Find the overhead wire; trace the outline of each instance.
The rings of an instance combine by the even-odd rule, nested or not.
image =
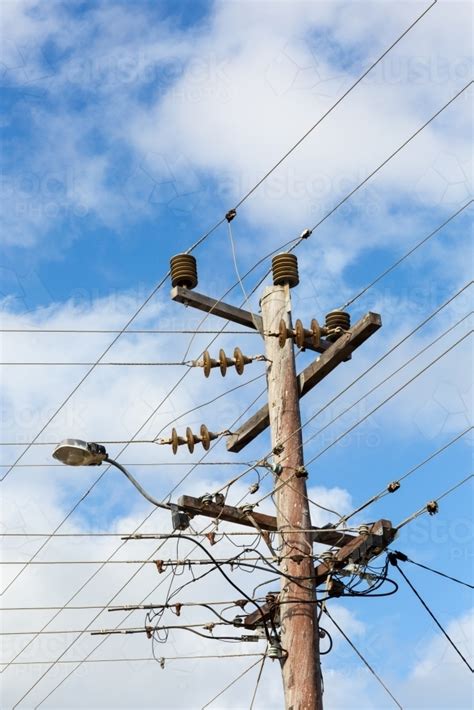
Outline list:
[[[395,479],[396,484],[404,480],[446,450],[473,429],[473,426],[470,426],[433,452],[427,457],[404,473],[404,474]],[[341,517],[337,524],[344,524],[355,515],[392,492],[386,487],[380,491],[358,507],[349,514]]]
[[[81,586],[66,603],[63,607],[64,609],[99,572],[104,566],[100,566]],[[53,668],[55,664],[52,664],[35,682],[23,695],[20,699],[17,704],[20,703],[49,672]],[[67,680],[81,664],[80,661],[61,682],[54,687],[42,702],[48,698],[61,684]],[[143,567],[139,567],[112,598],[110,603],[114,601],[114,600]],[[136,533],[144,523],[153,515],[157,508],[153,508],[150,512],[136,529]],[[15,661],[24,651],[34,639],[32,639],[21,651],[17,653],[11,661]],[[176,485],[171,492],[195,469],[195,464],[182,479]],[[165,543],[163,540],[158,547],[153,551],[149,558],[152,558]],[[59,660],[80,637],[80,634],[67,648],[59,657]],[[45,625],[43,629],[47,627],[61,612],[59,610]],[[124,541],[109,557],[109,559],[117,552],[118,552],[125,543]],[[208,454],[206,451],[200,461],[202,461]],[[8,668],[8,664],[0,671],[2,672]],[[92,654],[95,649],[93,649],[86,658],[87,658]],[[101,612],[90,622],[91,623],[99,616]],[[155,590],[163,582],[161,582],[153,589]],[[147,425],[148,419],[142,427]],[[106,640],[105,638],[99,645],[99,646]],[[214,446],[211,445],[211,451]]]
[[[399,565],[397,557],[395,553],[389,553],[388,558],[390,562],[398,571],[412,591],[448,641],[453,649],[472,673],[474,673],[474,669],[460,650],[433,612]]]
[[[103,568],[102,564],[80,587],[68,600],[64,606],[65,608],[72,601]],[[171,489],[171,493],[167,497],[171,495],[177,486],[181,484],[186,478],[196,467],[196,462],[191,467],[186,475],[180,479],[176,485]],[[135,530],[135,533],[147,522],[156,511],[156,508],[152,508],[150,512]],[[72,510],[56,528],[54,533],[56,533],[75,509],[77,508],[79,503],[86,497],[84,495]],[[14,577],[3,591],[2,594],[10,588],[12,584],[28,566],[27,562],[20,572]],[[42,551],[51,538],[48,538],[46,542],[38,549],[30,559],[30,562],[35,559],[38,554]],[[111,554],[108,559],[111,559],[115,553],[119,551],[127,543],[124,540]],[[154,415],[156,409],[147,419],[138,431],[141,431],[147,424]],[[42,627],[45,628],[62,612],[59,611]],[[20,650],[12,660],[16,660],[26,649],[29,644],[27,644],[24,648]],[[163,541],[150,556],[150,559],[157,552],[164,543]],[[202,462],[210,452],[206,451],[199,461]],[[93,486],[102,478],[99,476],[93,485],[88,491],[92,490]],[[135,572],[130,579],[133,579],[134,577],[140,570],[140,568]],[[209,451],[213,450],[213,446],[212,444]],[[126,445],[122,451],[123,451],[127,448]],[[112,602],[115,598],[115,595],[112,599]],[[161,403],[157,406],[159,407]]]
[[[354,402],[344,409],[331,419],[322,427],[303,443],[307,443],[321,433],[344,415],[346,414],[391,379],[428,350],[472,315],[472,311],[459,319],[417,352],[405,361],[398,367],[373,386]],[[306,426],[315,416],[306,421],[303,426]]]
[[[37,328],[0,328],[0,332],[7,333],[24,333],[35,334],[39,333],[64,334],[109,334],[122,333],[122,330],[94,329],[59,329]],[[221,330],[171,329],[130,329],[123,332],[123,335],[134,334],[190,334],[194,335],[217,334],[221,334]],[[242,328],[241,330],[226,330],[226,334],[250,335],[257,336],[258,332]]]
[[[474,478],[474,474],[470,474],[452,487],[433,500],[433,502],[438,503],[442,499],[446,497],[469,481]],[[396,526],[397,532],[403,527],[422,515],[429,512],[426,505],[417,511],[401,522]]]
[[[361,423],[365,421],[395,396],[402,391],[431,367],[438,362],[450,352],[458,346],[468,337],[473,333],[472,329],[460,338],[453,344],[434,359],[406,382],[397,389],[374,408],[341,434],[339,435],[325,447],[315,455],[308,460],[307,465],[312,463],[325,453]],[[308,441],[315,437],[310,437]]]
[[[254,705],[259,687],[262,676],[265,663],[265,662],[267,655],[265,654],[262,659],[260,668],[257,676],[256,683],[252,696],[249,708],[249,710],[253,710]]]
[[[340,201],[323,217],[310,229],[312,233],[322,224],[354,194],[364,185],[404,148],[429,125],[447,108],[473,84],[473,80],[471,80],[450,99],[434,114],[421,126],[412,134],[397,148],[359,184],[347,195]]]
[[[220,697],[231,687],[243,677],[251,670],[262,661],[259,659],[241,673],[230,683],[222,690],[209,701],[201,707],[201,710],[205,710],[205,708],[209,707],[212,703]]]
[[[115,457],[119,458],[129,446],[145,428],[151,421],[161,407],[173,393],[189,372],[188,369],[170,389],[138,429],[130,440],[122,442],[124,446]],[[53,532],[57,532],[99,483],[110,468],[110,464],[107,464],[102,472],[97,477],[81,497],[76,502],[59,524],[58,524]],[[27,567],[26,564],[2,591],[2,596],[21,575]],[[181,484],[194,470],[195,466],[193,464],[187,474],[185,474],[171,491],[170,496],[177,486]],[[33,555],[30,559],[33,560],[49,542],[48,538],[43,544]],[[34,444],[39,443],[33,440],[24,453]],[[144,522],[156,511],[152,510],[146,518]],[[210,344],[214,342],[217,337],[215,335]],[[201,461],[206,457],[207,451],[202,458]],[[14,465],[20,460],[17,459]],[[123,546],[123,542],[118,549]]]
[[[474,590],[474,585],[461,580],[445,573],[423,564],[415,561],[410,558],[402,553],[398,551],[394,551],[400,560],[400,555],[404,555],[402,561],[405,561],[438,575],[443,577],[449,580]]]
[[[237,654],[220,654],[198,655],[190,655],[170,656],[162,657],[163,661],[209,660],[249,657],[261,657],[263,653],[239,653]],[[152,661],[156,663],[155,657],[140,657],[138,658],[103,658],[82,660],[82,663],[102,663],[125,662],[139,662]],[[30,661],[17,661],[10,664],[17,666],[46,665],[53,662],[49,660],[32,660]],[[79,660],[60,660],[56,664],[76,664]],[[0,662],[0,666],[5,664]]]
[[[396,39],[358,78],[317,121],[285,154],[282,158],[269,169],[256,184],[256,185],[249,190],[239,202],[235,205],[234,210],[237,210],[243,202],[251,196],[255,191],[282,163],[325,119],[364,79],[416,25],[436,4],[437,0],[434,0]]]
[[[78,661],[74,667],[60,682],[56,684],[48,694],[42,699],[37,707],[43,703],[47,699],[77,670],[81,665],[89,659],[92,654],[110,638],[109,636],[104,636],[104,638],[89,652],[85,658]],[[163,584],[167,577],[166,576],[152,589],[152,591],[143,598],[143,602]],[[130,611],[125,617],[117,626],[119,627],[134,612]],[[127,585],[129,581],[117,592],[112,599],[113,600],[122,590]],[[24,697],[35,687],[39,681],[37,681],[27,692]],[[211,570],[209,570],[200,576],[201,578],[207,575]],[[48,670],[55,666],[57,662],[53,662]],[[65,650],[67,651],[74,644],[72,644]],[[165,542],[164,540],[159,547],[161,547]],[[48,672],[47,670],[39,680]],[[90,622],[93,623],[96,617]],[[58,658],[61,659],[64,653]],[[211,527],[211,525],[207,525],[206,527]],[[193,549],[194,549],[198,546],[195,545]],[[200,578],[196,578],[193,582]],[[23,699],[22,697],[19,702]]]
[[[398,701],[380,676],[366,659],[340,626],[335,620],[326,607],[324,607],[324,612],[329,618],[336,628],[370,672],[376,679],[400,710],[403,710],[403,706]]]
[[[446,226],[470,205],[472,204],[473,200],[472,198],[460,208],[446,219],[443,223],[438,226],[409,250],[383,271],[372,281],[350,299],[341,306],[340,310],[344,310],[351,305],[383,278],[402,263],[406,259],[414,253],[419,248],[436,235]]]

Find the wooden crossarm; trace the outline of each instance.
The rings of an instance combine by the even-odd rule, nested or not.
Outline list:
[[[381,317],[377,314],[369,312],[312,363],[302,371],[298,377],[298,386],[300,397],[302,397],[321,381],[356,349],[381,327]],[[268,405],[264,405],[260,410],[246,421],[235,433],[228,437],[227,444],[227,449],[232,452],[239,452],[269,426],[269,414]]]

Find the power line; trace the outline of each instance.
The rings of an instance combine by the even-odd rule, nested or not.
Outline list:
[[[190,334],[194,335],[217,334],[221,334],[221,330],[171,329],[139,329],[127,330],[122,333],[122,330],[99,329],[60,329],[38,328],[0,328],[0,332],[5,333],[17,333],[42,334],[40,333],[51,334],[115,334],[120,333],[124,335],[135,334]],[[226,330],[226,334],[258,336],[258,332],[243,329],[241,330]]]
[[[122,465],[129,467],[177,467],[175,466],[183,467],[190,466],[189,462],[172,462],[168,461],[166,462],[161,461],[157,462],[127,462]],[[194,464],[201,466],[244,466],[252,468],[258,464],[256,462],[253,466],[249,461],[231,461],[207,461]],[[32,463],[28,464],[18,464],[15,468],[48,468],[53,467],[64,468],[64,464],[60,463]],[[7,467],[11,464],[0,464],[0,467]]]
[[[0,538],[37,537],[70,538],[95,537],[105,537],[118,538],[130,540],[138,540],[163,539],[168,535],[161,533],[145,533],[141,534],[127,533],[90,532],[70,533],[37,533],[33,532],[11,533],[6,533],[0,532]],[[235,531],[233,530],[222,532],[222,536],[247,536],[256,537],[256,531],[252,529],[248,531]],[[294,529],[287,529],[286,532],[315,532],[319,530],[326,531],[325,527],[319,528],[314,526],[307,529],[300,528]],[[197,532],[188,532],[185,534],[202,537],[205,533]],[[340,530],[347,532],[352,530],[352,528],[345,526]],[[333,513],[337,512],[327,508],[323,508],[329,512]],[[337,528],[331,527],[331,531],[337,531]],[[353,528],[355,532],[358,528]]]
[[[438,1],[434,0],[398,37],[380,56],[332,106],[285,154],[239,201],[233,209],[237,210],[250,195],[260,186],[305,139],[344,99],[370,72],[410,31],[428,12]],[[59,407],[51,416],[35,437],[35,441],[71,398],[89,375],[121,336],[128,328],[167,280],[170,272],[168,271],[162,279],[123,327],[102,354]],[[185,253],[191,253],[220,226],[224,223],[226,218],[222,218],[193,244]],[[28,450],[29,445],[15,463],[0,480],[4,480]]]
[[[108,469],[108,467],[95,481],[58,526],[55,528],[54,533],[57,532],[72,513],[101,479],[104,474]],[[64,606],[67,606],[101,570],[104,566],[100,566],[81,586],[72,596]],[[189,476],[196,467],[196,463],[191,466],[188,472],[172,489],[169,495]],[[6,592],[27,567],[28,562],[9,583],[3,591],[2,594]],[[30,558],[31,563],[49,542],[51,538],[50,536]],[[141,526],[145,524],[150,517],[155,513],[156,508],[153,508],[134,532],[137,533]],[[158,406],[146,420],[137,433],[138,433],[145,427],[161,405],[161,401]],[[109,557],[109,559],[125,545],[127,541],[123,541],[118,547]],[[60,614],[59,610],[46,624],[43,628],[45,628]],[[157,552],[164,543],[163,541],[150,556],[150,559]],[[29,643],[14,657],[14,661],[26,649]],[[202,462],[208,454],[206,451],[198,463]],[[138,570],[132,575],[131,579],[140,571]],[[126,444],[119,455],[127,448]],[[113,601],[115,597],[110,600]]]
[[[390,395],[363,417],[341,434],[323,449],[310,459],[306,464],[309,465],[322,455],[360,424],[377,411],[384,405],[408,386],[431,367],[439,361],[472,334],[473,330],[470,330],[442,353],[438,356],[406,382],[398,388]],[[311,440],[314,437],[310,437],[307,441]]]
[[[417,249],[423,245],[434,236],[443,228],[468,207],[474,201],[471,199],[434,230],[426,236],[407,252],[382,272],[371,282],[360,291],[342,306],[340,310],[344,310],[351,305],[383,278],[387,275],[406,259],[414,253]]]
[[[398,37],[363,73],[344,93],[323,115],[285,154],[244,196],[236,205],[234,209],[237,210],[240,206],[281,164],[322,122],[352,91],[356,86],[360,84],[363,80],[385,57],[436,4],[437,0],[434,0]]]
[[[234,658],[253,657],[257,657],[261,658],[263,654],[259,653],[241,653],[239,654],[224,654],[169,656],[163,657],[159,659],[166,662],[171,661],[202,660],[211,660]],[[138,658],[105,658],[81,660],[63,660],[57,661],[57,664],[62,664],[93,663],[136,662],[147,662],[152,661],[156,663],[157,659],[153,657],[142,657]],[[10,665],[20,666],[41,665],[53,664],[53,660],[39,661],[26,661],[20,662],[16,661],[11,663]],[[0,663],[0,666],[7,664]]]
[[[357,191],[365,184],[418,135],[461,95],[465,91],[472,85],[473,80],[471,80],[449,100],[418,129],[412,134],[373,171],[333,208],[311,228],[311,233],[325,221],[338,209]]]
[[[463,581],[456,578],[452,576],[415,561],[411,559],[406,555],[398,551],[393,551],[399,561],[410,562],[410,563],[447,579],[454,582],[472,589],[474,589],[474,585]]]
[[[473,478],[474,478],[474,474],[470,474],[452,487],[433,500],[433,502],[437,503],[442,499],[446,497]],[[428,510],[426,505],[425,506],[411,515],[396,526],[396,528],[399,532],[400,529],[414,520],[418,517],[430,511]]]
[[[47,565],[104,564],[157,564],[154,559],[111,560],[107,559],[105,560],[44,560],[31,562],[30,565]],[[176,565],[184,566],[214,564],[216,562],[206,559],[192,559],[187,557],[184,559],[170,560],[166,559],[161,561],[164,567]],[[16,561],[0,560],[0,566],[22,565],[25,561]],[[249,558],[241,558],[240,562],[256,561],[265,559],[273,561],[273,557],[253,557]],[[233,565],[237,564],[234,560],[222,559],[216,559],[215,561],[220,564],[228,564]],[[318,559],[320,555],[303,555],[303,557],[310,557],[314,559]],[[171,538],[167,534],[166,539]],[[278,559],[286,559],[282,557]],[[253,533],[255,537],[255,530]]]
[[[84,634],[86,630],[92,635],[100,635],[105,634],[109,635],[149,633],[151,627],[141,626],[139,627],[104,629],[67,629],[40,631],[35,630],[33,631],[28,630],[14,631],[0,631],[0,636],[36,635],[34,636],[48,635]],[[232,621],[225,622],[212,620],[214,621],[200,623],[176,625],[165,625],[156,627],[157,630],[170,629],[179,629],[202,628],[220,626],[233,626]]]
[[[268,656],[264,655],[262,659],[261,664],[258,675],[257,676],[256,683],[249,708],[249,710],[253,710],[254,704],[259,687],[259,686],[263,672],[264,667],[266,658]]]
[[[450,332],[472,315],[472,311],[464,316],[444,331],[401,365],[380,381],[358,399],[334,417],[321,428],[307,439],[305,443],[313,439],[348,412],[359,404],[367,397],[375,392],[379,388],[385,384],[393,377],[419,357]],[[302,426],[306,426],[315,417],[313,416]]]
[[[124,445],[116,457],[118,459],[138,435],[149,423],[159,410],[162,405],[173,393],[183,381],[189,373],[188,369],[170,389],[139,428],[131,439],[123,443]],[[110,467],[108,464],[83,495],[76,502],[56,528],[54,532],[60,529],[62,526],[98,484]],[[171,490],[167,497],[171,496],[178,486],[181,485],[194,470],[197,464],[193,464],[189,470]],[[6,592],[22,573],[26,569],[26,565],[11,581],[2,592],[2,594]],[[18,463],[29,447],[28,447],[0,480],[3,481],[13,467]],[[35,559],[38,554],[48,544],[49,538],[34,554],[31,559]],[[210,342],[207,347],[209,348],[217,338],[217,334]],[[221,333],[225,330],[227,323],[217,332]],[[153,510],[145,519],[142,524],[155,512]],[[40,434],[38,434],[31,444],[35,443]],[[92,575],[91,579],[101,570],[99,569]],[[207,456],[207,451],[202,458],[201,461]],[[237,423],[240,416],[236,420]]]
[[[162,362],[100,362],[96,363],[92,362],[40,362],[35,361],[25,362],[1,362],[0,365],[5,366],[86,366],[94,365],[95,367],[118,366],[122,367],[131,366],[143,366],[147,367],[162,366],[179,366],[194,367],[193,363],[180,361]]]
[[[205,710],[205,708],[209,707],[212,703],[220,697],[231,687],[258,664],[262,661],[259,659],[241,673],[230,683],[209,701],[201,707],[201,710]]]
[[[470,425],[469,427],[432,453],[426,458],[414,466],[393,482],[399,484],[399,483],[404,480],[446,450],[474,428]],[[345,522],[349,519],[386,495],[393,492],[386,487],[376,494],[349,514],[341,517],[338,524]]]
[[[370,672],[376,679],[386,692],[400,709],[403,710],[402,706],[395,697],[381,678],[346,634],[335,620],[328,610],[326,606],[324,606],[324,612],[331,620],[334,625],[345,639]]]
[[[418,599],[450,644],[455,651],[472,673],[474,672],[474,669],[467,660],[456,645],[450,636],[441,624],[419,593],[398,564],[398,560],[395,553],[389,553],[388,558],[391,564],[396,567],[399,572]]]
[[[0,611],[29,611],[52,610],[60,609],[65,611],[72,610],[103,609],[110,612],[121,611],[138,611],[158,609],[175,609],[177,605],[179,608],[196,607],[201,607],[224,606],[230,607],[235,606],[241,606],[242,600],[208,601],[203,602],[181,602],[161,604],[133,604],[117,606],[99,605],[89,605],[69,606],[66,608],[54,606],[22,607],[2,607]],[[254,599],[254,601],[263,601],[260,599]]]

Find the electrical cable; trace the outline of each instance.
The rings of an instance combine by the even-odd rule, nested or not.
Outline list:
[[[396,479],[395,483],[399,483],[404,480],[446,450],[474,428],[470,425],[469,427],[432,453],[426,458],[414,466],[402,475]],[[340,518],[337,525],[344,523],[355,515],[382,498],[392,492],[386,487],[373,496],[349,514]]]
[[[253,710],[254,705],[260,682],[262,676],[266,658],[266,654],[265,654],[262,659],[260,668],[257,677],[256,683],[251,700],[249,708],[249,710]]]
[[[251,657],[260,657],[264,654],[258,653],[243,653],[239,654],[213,654],[209,655],[177,656],[162,657],[162,661],[208,660],[212,660],[232,658]],[[140,662],[151,661],[156,662],[156,658],[150,657],[142,657],[140,658],[103,658],[82,660],[81,663],[102,663],[125,662]],[[22,666],[39,665],[46,665],[54,662],[51,660],[29,661],[15,662],[10,665]],[[56,664],[77,664],[79,660],[60,660]],[[0,663],[0,666],[5,664]]]
[[[369,412],[341,434],[323,449],[310,459],[307,463],[308,466],[321,456],[337,443],[361,423],[371,416],[395,396],[403,390],[431,367],[438,362],[450,352],[464,341],[468,337],[472,334],[473,330],[472,329],[463,336],[438,356],[406,382],[398,388],[390,395]],[[315,437],[310,437],[305,443]]]
[[[449,495],[457,489],[466,483],[473,478],[474,478],[474,474],[470,474],[459,482],[432,501],[432,502],[436,503],[440,500]],[[414,520],[418,517],[428,512],[429,512],[426,505],[425,506],[411,515],[396,526],[397,531]]]
[[[472,673],[474,673],[474,669],[461,652],[452,639],[423,599],[419,593],[398,564],[398,559],[395,553],[389,553],[388,558],[390,562],[399,572],[425,609],[458,655]]]
[[[64,609],[100,571],[103,567],[99,567],[83,584],[73,595],[63,607]],[[30,692],[54,666],[54,663],[37,680],[33,686],[31,686],[18,702],[21,702]],[[123,586],[119,590],[112,598],[110,604],[116,597],[138,573],[141,568],[139,568]],[[146,523],[149,518],[153,515],[157,508],[153,508],[138,527],[136,528],[135,533],[139,530],[142,525]],[[188,472],[176,485],[172,490],[170,496],[177,486],[181,484],[184,479],[197,467],[195,463]],[[75,671],[81,664],[80,662],[51,692],[47,697]],[[34,639],[32,639],[28,644],[17,653],[12,660],[13,662],[18,658]],[[43,627],[44,630],[58,615],[61,612],[59,610]],[[153,552],[150,556],[151,559],[164,544],[164,540]],[[122,548],[125,543],[124,541],[109,557],[109,559]],[[155,413],[155,410],[138,431],[141,431]],[[79,637],[77,637],[69,646],[64,653],[59,656],[59,660],[64,655]],[[43,549],[44,545],[35,553],[32,559]],[[206,451],[200,461],[200,462],[209,454]],[[154,592],[162,583],[161,581],[154,589]],[[90,623],[91,623],[101,614],[99,613]],[[105,640],[105,639],[98,645],[100,646]],[[93,649],[89,655],[91,655],[95,649]],[[97,483],[100,479],[100,476],[96,481]],[[1,672],[7,668],[8,664],[7,665]],[[158,406],[161,406],[161,402]],[[59,525],[56,530],[60,527]],[[15,579],[19,576],[18,574]],[[66,520],[68,516],[64,519]]]
[[[245,200],[252,195],[255,191],[281,164],[324,120],[358,85],[410,31],[434,6],[438,0],[434,0],[397,38],[363,73],[342,95],[295,144],[291,147],[279,161],[269,170],[265,174],[244,196],[235,206],[234,208],[235,212]]]
[[[449,575],[438,570],[432,568],[423,564],[416,562],[398,551],[392,551],[397,555],[397,559],[408,562],[412,564],[422,568],[435,574],[443,577],[449,580],[474,590],[474,585],[463,581]],[[403,557],[400,556],[403,555]]]
[[[324,612],[329,618],[339,632],[345,639],[370,672],[376,679],[400,710],[404,710],[402,706],[388,688],[381,678],[346,634],[335,620],[325,606],[324,608]]]
[[[414,361],[462,323],[474,313],[472,311],[461,318],[435,338],[404,362],[397,368],[372,387],[354,402],[331,419],[327,423],[304,442],[306,444],[317,436],[339,419],[363,401],[363,400],[389,381],[393,377]],[[302,425],[305,426],[316,416],[314,415],[309,419]]]
[[[205,710],[205,708],[209,707],[213,702],[221,696],[231,687],[245,675],[257,665],[262,661],[260,659],[254,663],[245,670],[215,696],[209,701],[204,705],[202,706],[201,710]]]
[[[339,310],[345,310],[363,295],[371,288],[417,250],[434,236],[439,233],[440,230],[446,226],[457,216],[467,208],[474,201],[471,199],[460,208],[453,214],[409,250],[381,273],[371,282],[343,305]]]
[[[98,329],[94,330],[88,329],[50,329],[38,328],[34,329],[4,328],[0,328],[0,333],[20,333],[39,334],[43,333],[56,334],[110,334],[123,333],[119,330],[114,330]],[[122,335],[135,334],[190,334],[194,335],[217,334],[221,334],[220,330],[171,329],[144,329],[140,330],[125,330]],[[226,330],[226,334],[243,335],[251,335],[255,336],[259,334],[254,331],[242,329],[243,330]]]

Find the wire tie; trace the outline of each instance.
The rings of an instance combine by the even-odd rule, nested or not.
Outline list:
[[[426,508],[427,512],[431,515],[435,515],[439,512],[439,508],[438,503],[434,500],[427,503]]]
[[[162,656],[159,660],[159,664],[161,669],[164,669],[165,667],[165,658],[163,657]]]
[[[228,223],[229,223],[235,218],[237,213],[236,210],[237,209],[231,209],[226,213],[225,217]]]

